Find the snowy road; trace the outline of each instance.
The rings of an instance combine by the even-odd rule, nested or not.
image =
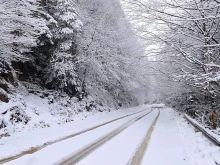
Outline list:
[[[142,112],[146,110],[149,110],[150,106],[146,105],[136,107],[114,111],[107,113],[100,113],[96,115],[88,117],[83,120],[73,121],[75,122],[68,123],[62,126],[55,126],[37,130],[30,130],[21,132],[8,137],[0,139],[1,150],[0,151],[0,164],[19,158],[27,154],[32,154],[50,145],[79,135],[86,132],[91,131],[99,127],[109,124],[113,122]]]
[[[6,163],[6,165],[69,165],[73,164],[82,165],[149,165],[158,165],[162,164],[167,165],[185,165],[184,156],[184,152],[180,137],[178,133],[177,127],[175,122],[169,113],[170,111],[165,108],[157,109],[159,108],[149,108],[149,109],[140,113],[118,120],[75,137],[56,143],[36,152],[33,154],[26,155],[18,159]]]
[[[161,164],[168,165],[184,165],[186,164],[185,160],[184,151],[184,141],[182,141],[181,137],[178,132],[179,132],[176,123],[174,116],[170,110],[171,109],[166,109],[168,110],[161,111],[161,117],[159,117],[158,121],[155,127],[152,137],[145,155],[143,159],[143,165],[147,164],[152,165],[163,165]]]

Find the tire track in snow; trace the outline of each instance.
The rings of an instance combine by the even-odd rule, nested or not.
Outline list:
[[[144,157],[146,151],[151,138],[151,136],[154,130],[154,128],[160,115],[160,111],[158,108],[158,114],[153,122],[150,127],[143,139],[136,151],[134,155],[127,164],[128,165],[141,165],[143,157]]]
[[[109,141],[117,135],[119,134],[127,128],[133,124],[138,121],[152,112],[152,109],[151,111],[143,115],[141,115],[130,120],[124,124],[119,127],[115,129],[109,133],[93,142],[79,150],[68,156],[55,163],[54,165],[73,165],[77,163],[86,157],[91,153],[103,145],[107,142]]]
[[[0,164],[6,163],[19,158],[26,155],[35,153],[36,152],[44,148],[56,143],[72,138],[78,136],[82,134],[93,130],[101,127],[114,122],[125,118],[131,116],[135,115],[139,113],[141,113],[147,110],[149,110],[147,109],[149,108],[145,109],[141,111],[136,112],[128,115],[124,115],[124,116],[114,119],[98,125],[92,127],[75,133],[71,135],[55,140],[47,142],[42,145],[35,147],[31,147],[31,148],[16,155],[14,155],[10,157],[4,158],[0,160]]]

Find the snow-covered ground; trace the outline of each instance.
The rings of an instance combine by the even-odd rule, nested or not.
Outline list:
[[[80,101],[75,98],[71,98],[63,93],[51,91],[42,91],[37,94],[31,94],[27,92],[25,88],[12,95],[9,95],[10,99],[9,103],[0,102],[0,138],[5,136],[9,136],[15,133],[48,127],[52,127],[56,125],[60,125],[65,124],[69,122],[76,121],[86,118],[95,114],[101,114],[98,112],[109,111],[111,110],[107,107],[102,106],[95,102],[92,98],[88,98]]]
[[[76,151],[94,141],[102,136],[103,136],[116,128],[120,125],[135,117],[135,116],[139,116],[141,114],[136,114],[136,115],[125,118],[96,129],[92,131],[87,132],[83,134],[67,140],[56,143],[45,148],[31,155],[28,155],[24,156],[16,160],[5,164],[10,165],[16,165],[20,164],[25,165],[30,165],[34,164],[47,165],[52,164],[61,159]],[[146,113],[147,112],[142,112],[142,114]],[[150,109],[146,110],[150,112]]]
[[[185,117],[201,129],[205,132],[211,137],[214,139],[215,139],[216,142],[220,143],[220,136],[218,134],[220,131],[220,130],[218,127],[215,134],[214,131],[209,129],[205,127],[197,121],[196,120],[191,118],[190,116],[186,115],[185,116]]]
[[[148,115],[125,130],[120,134],[108,142],[83,160],[76,165],[89,165],[91,161],[93,163],[91,164],[100,165],[123,165],[127,164],[132,156],[138,145],[142,139],[145,135],[151,124],[157,115],[158,111],[155,109],[153,112]]]
[[[23,151],[30,149],[32,147],[41,146],[48,142],[56,140],[62,138],[80,131],[85,130],[92,127],[106,122],[120,117],[140,111],[145,109],[149,109],[151,107],[147,105],[125,109],[122,109],[109,112],[100,112],[86,117],[86,118],[82,116],[76,116],[76,118],[74,122],[67,123],[63,125],[52,125],[54,126],[39,129],[29,130],[24,130],[21,132],[15,133],[8,137],[4,137],[0,139],[0,159],[2,159],[10,156],[19,154]],[[85,113],[82,115],[87,115],[90,113]]]
[[[215,146],[215,145],[208,140],[203,134],[196,129],[184,119],[183,116],[179,116],[179,117],[176,116],[178,120],[177,119],[178,128],[179,126],[179,131],[181,136],[182,142],[184,145],[184,152],[185,158],[187,162],[187,165],[220,165],[220,147]]]
[[[164,109],[162,109],[160,113],[161,113],[159,118],[155,126],[155,128],[151,137],[151,139],[145,155],[143,159],[143,165],[147,164],[154,165],[166,164],[167,165],[185,165],[186,163],[184,154],[184,146],[178,133],[178,128],[176,124],[176,119],[174,116],[174,111],[168,108]]]
[[[206,137],[199,132],[190,124],[185,120],[183,116],[171,109],[167,108],[168,109],[161,110],[161,115],[155,127],[155,129],[152,135],[151,140],[144,158],[142,163],[143,165],[147,164],[154,165],[164,164],[169,165],[220,165],[220,148],[211,143]]]
[[[145,109],[154,109],[151,113],[140,120],[136,122],[99,148],[90,154],[78,163],[80,165],[88,165],[92,164],[99,165],[123,165],[128,164],[137,149],[141,143],[149,128],[156,117],[159,109],[161,113],[152,134],[142,162],[143,165],[147,164],[154,165],[220,165],[220,148],[215,146],[211,143],[200,133],[195,130],[180,114],[169,108],[163,107],[163,105],[144,105],[139,107],[97,114],[86,118],[85,120],[77,121],[61,126],[56,126],[39,130],[33,130],[30,132],[23,132],[14,134],[10,137],[1,139],[0,154],[2,158],[19,152],[29,147],[39,145],[51,140],[66,136],[73,133],[110,120]],[[6,163],[6,165],[47,165],[52,164],[65,157],[77,151],[83,147],[97,140],[129,120],[147,112],[141,112],[141,113],[122,119],[106,125],[72,138],[56,143],[36,152],[33,154],[26,155],[16,160]]]

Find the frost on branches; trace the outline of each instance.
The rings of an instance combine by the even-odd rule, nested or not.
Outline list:
[[[102,102],[110,104],[122,105],[137,104],[138,102],[137,97],[133,93],[134,89],[138,86],[143,83],[141,77],[138,73],[143,73],[142,71],[138,70],[136,57],[142,55],[142,49],[134,36],[130,26],[126,19],[118,0],[105,1],[99,0],[92,1],[80,0],[80,6],[82,6],[81,14],[83,23],[82,34],[79,39],[79,52],[78,61],[80,66],[79,73],[82,84],[82,90],[91,94],[95,97],[98,97]],[[132,85],[134,84],[139,84],[136,86]]]
[[[197,119],[211,129],[217,129],[219,126],[219,113],[220,83],[219,79],[220,49],[220,34],[219,27],[220,23],[219,10],[219,2],[214,0],[207,1],[203,0],[189,0],[178,1],[154,0],[149,3],[146,1],[136,0],[138,1],[128,1],[127,5],[131,18],[139,22],[138,31],[143,34],[142,37],[149,49],[148,53],[154,60],[153,68],[161,76],[157,77],[158,82],[161,81],[161,77],[167,77],[167,81],[164,81],[163,86],[168,86],[170,90],[165,90],[161,88],[161,92],[165,95],[169,95],[169,103],[177,108],[185,111],[193,117]]]
[[[118,0],[108,0],[106,1],[98,0],[14,0],[8,1],[4,0],[0,0],[0,31],[1,35],[0,82],[0,100],[8,103],[0,102],[0,106],[5,108],[0,109],[0,124],[1,134],[6,136],[11,132],[22,130],[24,125],[46,127],[53,121],[59,123],[72,121],[79,112],[92,111],[100,111],[107,110],[111,107],[116,108],[123,106],[136,105],[144,102],[140,100],[140,91],[144,92],[146,81],[143,68],[139,67],[140,63],[136,58],[144,52],[137,39],[134,35],[131,27],[126,18]],[[22,125],[19,129],[16,125]],[[38,104],[35,104],[35,99]]]

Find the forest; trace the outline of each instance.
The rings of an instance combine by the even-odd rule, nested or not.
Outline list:
[[[220,0],[0,0],[0,164],[11,165],[138,165],[220,165]]]
[[[108,110],[110,106],[116,108],[124,106],[138,105],[141,101],[138,97],[138,90],[146,88],[145,79],[142,68],[136,67],[142,61],[136,60],[138,56],[143,53],[143,49],[126,18],[119,1],[115,0],[110,0],[106,2],[99,0],[92,1],[82,0],[1,0],[0,11],[1,26],[0,34],[1,32],[0,85],[0,100],[7,103],[1,105],[0,128],[4,128],[17,123],[27,123],[34,118],[38,118],[46,113],[56,117],[59,123],[71,121],[75,114],[85,111],[100,110],[98,111]],[[49,122],[46,116],[37,120],[37,124]],[[41,108],[34,102],[43,102],[39,99],[45,99]]]
[[[136,26],[137,30],[146,46],[146,56],[151,57],[152,61],[149,61],[148,66],[154,75],[155,80],[157,83],[157,89],[161,96],[162,100],[179,111],[186,113],[211,129],[218,129],[220,122],[219,118],[220,84],[219,78],[220,72],[220,50],[220,39],[219,16],[220,2],[216,0],[185,0],[181,1],[173,0],[156,0],[151,2],[149,1],[138,0],[134,1],[125,0],[126,8],[127,13]]]
[[[56,123],[66,123],[74,120],[75,115],[86,112],[103,111],[108,111],[112,108],[129,107],[142,104],[157,103],[163,103],[179,112],[187,114],[212,131],[218,133],[220,122],[219,118],[220,108],[220,21],[220,2],[216,0],[157,0],[151,1],[139,0],[23,0],[0,0],[0,33],[1,37],[0,54],[0,136],[9,136],[11,126],[16,128],[17,123],[37,125],[41,127],[47,127],[52,121]]]

